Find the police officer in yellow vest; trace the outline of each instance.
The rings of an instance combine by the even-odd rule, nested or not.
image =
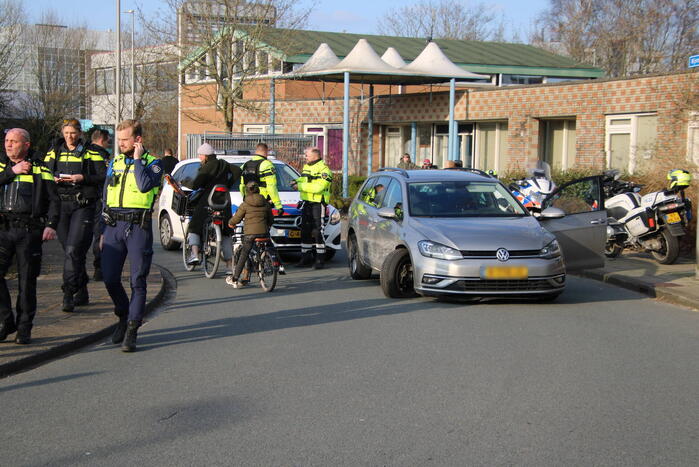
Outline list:
[[[30,344],[32,324],[36,309],[36,293],[37,277],[41,270],[42,242],[55,238],[60,212],[60,206],[53,177],[50,171],[41,160],[31,157],[29,153],[30,143],[29,133],[25,129],[15,128],[7,131],[5,138],[5,154],[0,154],[0,342],[16,331],[15,343],[20,344]],[[13,261],[16,256],[19,288],[15,312],[17,317],[13,316],[11,299],[5,279],[5,275]]]
[[[242,175],[240,185],[240,193],[245,193],[245,185],[251,181],[257,182],[262,196],[270,201],[276,209],[282,209],[282,204],[279,195],[277,185],[277,178],[273,163],[267,159],[268,155],[268,146],[264,143],[259,143],[256,147],[256,154],[242,166]]]
[[[117,138],[120,154],[113,158],[108,168],[105,189],[103,218],[106,224],[102,240],[102,273],[105,284],[115,306],[115,313],[120,319],[112,337],[113,344],[122,343],[122,351],[131,352],[136,349],[137,331],[141,324],[145,312],[146,294],[146,282],[150,269],[153,254],[152,245],[153,241],[151,225],[152,210],[161,181],[162,171],[160,160],[149,154],[143,146],[141,123],[135,120],[124,120],[117,127]],[[124,263],[127,256],[130,264],[130,282],[132,293],[130,301],[121,283],[121,276]]]
[[[322,223],[325,213],[325,209],[330,197],[330,188],[332,181],[332,172],[321,158],[319,149],[311,147],[305,150],[306,163],[303,167],[301,177],[292,182],[292,186],[300,192],[302,216],[301,227],[301,248],[302,256],[297,266],[302,267],[313,263],[312,247],[315,246],[316,257],[314,266],[315,270],[324,268],[325,250],[325,243],[322,231]]]

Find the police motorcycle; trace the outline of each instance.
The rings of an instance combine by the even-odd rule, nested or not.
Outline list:
[[[542,201],[556,189],[556,185],[551,178],[551,169],[549,164],[543,161],[538,161],[536,166],[527,170],[527,178],[518,180],[510,184],[508,188],[526,209],[536,216],[541,213]]]
[[[674,264],[679,254],[679,237],[685,235],[687,226],[692,214],[691,202],[684,194],[691,181],[691,174],[684,170],[678,169],[668,172],[669,189],[640,195],[642,187],[632,182],[620,180],[618,169],[605,172],[603,178],[603,186],[605,193],[605,205],[608,215],[607,240],[605,248],[605,255],[611,258],[616,257],[626,248],[648,251],[659,264]]]

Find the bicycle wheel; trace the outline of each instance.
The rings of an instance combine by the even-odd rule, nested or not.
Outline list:
[[[258,274],[261,288],[266,292],[270,292],[274,290],[277,281],[278,267],[274,265],[274,260],[268,251],[263,251],[260,256]]]
[[[209,279],[214,278],[219,267],[221,256],[222,238],[222,234],[220,226],[210,222],[207,223],[203,237],[203,264],[205,277]]]
[[[182,257],[185,269],[185,270],[190,272],[195,269],[196,265],[192,264],[188,264],[188,260],[192,253],[190,243],[189,245],[188,238],[187,229],[185,229],[184,241],[182,243]]]

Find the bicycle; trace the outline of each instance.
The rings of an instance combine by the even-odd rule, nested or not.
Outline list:
[[[201,233],[201,244],[200,253],[202,256],[202,264],[205,277],[209,279],[214,278],[218,270],[222,255],[222,243],[224,240],[222,229],[224,216],[223,211],[230,206],[230,198],[228,194],[228,188],[224,185],[215,185],[211,191],[208,198],[208,205],[206,209],[207,214],[203,224],[203,229]],[[189,223],[192,216],[192,209],[187,209],[191,203],[191,193],[185,211],[181,218],[183,224],[187,220],[187,227],[185,230],[185,237],[182,243],[182,252],[185,269],[190,272],[194,270],[196,266],[195,264],[189,264],[188,260],[191,256],[191,246],[188,239]],[[216,203],[213,198],[218,194],[225,193],[226,200],[222,203]]]
[[[279,261],[276,256],[271,239],[269,236],[255,238],[252,247],[249,252],[247,261],[242,275],[249,277],[256,273],[260,286],[265,292],[272,292],[276,286],[279,267]],[[242,227],[236,227],[235,239],[236,243],[235,247],[233,264],[237,264],[242,250]]]

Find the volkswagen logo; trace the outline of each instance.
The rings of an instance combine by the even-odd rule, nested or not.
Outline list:
[[[496,251],[496,256],[499,261],[504,262],[509,260],[510,256],[509,251],[503,248],[501,248]]]

